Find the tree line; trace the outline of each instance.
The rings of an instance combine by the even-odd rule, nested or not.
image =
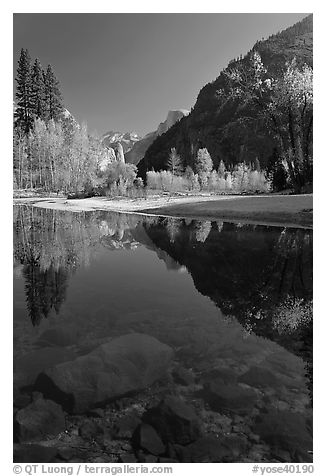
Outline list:
[[[184,169],[182,158],[177,152],[175,148],[172,148],[168,157],[166,165],[168,170],[154,171],[148,171],[146,177],[147,185],[149,189],[160,190],[168,192],[183,191],[203,191],[215,193],[261,193],[270,191],[272,187],[272,183],[265,171],[261,170],[260,163],[258,159],[252,164],[240,163],[232,167],[227,168],[222,159],[217,169],[214,168],[212,159],[207,149],[203,148],[199,149],[196,157],[194,170],[188,165]]]
[[[125,187],[136,175],[133,165],[119,163],[120,156],[113,153],[103,146],[100,137],[88,132],[86,124],[79,125],[65,108],[59,82],[50,64],[44,71],[38,58],[32,62],[28,49],[22,49],[19,57],[16,79],[17,84],[16,93],[16,102],[14,112],[13,147],[14,189],[42,190],[46,192],[62,192],[66,194],[76,194],[82,192],[92,194],[96,190],[102,190],[109,186],[113,180],[115,186]],[[103,173],[103,163],[107,164]]]
[[[260,111],[261,117],[272,130],[280,148],[280,153],[276,153],[267,170],[261,170],[258,158],[254,164],[248,164],[243,161],[227,169],[222,161],[214,170],[212,158],[205,147],[198,149],[193,169],[189,165],[184,169],[183,164],[188,157],[182,158],[172,146],[161,172],[148,171],[145,178],[148,189],[167,191],[198,191],[203,190],[213,192],[264,192],[292,187],[299,192],[308,184],[312,184],[312,141],[313,77],[312,68],[306,65],[299,67],[295,60],[288,63],[282,77],[276,79],[268,73],[258,52],[254,51],[249,58],[249,65],[240,65],[223,72],[226,82],[224,88],[216,92],[223,109],[240,99],[243,104],[254,104]],[[14,188],[69,194],[104,195],[113,196],[120,195],[136,197],[145,196],[142,178],[137,177],[137,167],[131,164],[125,164],[123,154],[106,148],[99,137],[88,132],[86,124],[79,125],[65,108],[59,82],[50,64],[44,71],[37,57],[33,63],[27,49],[22,49],[18,63],[17,74],[16,107],[14,113],[14,136],[13,141],[14,163]]]
[[[261,119],[272,132],[278,146],[279,153],[274,162],[270,164],[273,182],[282,177],[283,187],[287,185],[300,193],[307,185],[311,185],[313,180],[313,69],[306,64],[299,65],[295,58],[286,63],[286,67],[281,77],[277,78],[272,75],[265,66],[258,51],[253,51],[249,59],[249,65],[241,65],[223,72],[227,82],[225,88],[216,92],[221,97],[222,107],[240,99],[244,105],[254,105],[258,109]]]
[[[27,134],[33,129],[34,120],[38,118],[46,121],[51,120],[57,121],[61,118],[64,110],[63,100],[59,82],[55,75],[50,63],[44,71],[38,58],[35,59],[33,63],[28,50],[22,47],[18,64],[16,80],[17,85],[16,94],[17,106],[14,114],[15,120],[15,125]]]

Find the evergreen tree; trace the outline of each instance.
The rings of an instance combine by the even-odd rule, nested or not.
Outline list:
[[[45,116],[47,120],[57,120],[61,118],[64,109],[62,95],[60,89],[60,84],[53,71],[51,65],[48,65],[47,70],[43,74],[45,89],[45,101],[46,109]]]
[[[26,133],[28,133],[32,127],[33,121],[33,108],[31,100],[32,81],[31,70],[31,59],[28,50],[23,48],[22,47],[18,64],[16,81],[17,85],[16,93],[17,107],[15,113],[15,124],[19,127]]]
[[[37,118],[44,119],[46,111],[45,96],[45,87],[43,73],[41,65],[38,59],[35,59],[32,70],[32,81],[31,96],[31,100],[33,111],[34,117]]]

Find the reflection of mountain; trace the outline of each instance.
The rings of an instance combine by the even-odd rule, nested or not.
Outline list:
[[[186,266],[192,276],[197,290],[203,294],[208,296],[225,312],[241,316],[244,320],[246,311],[270,307],[271,302],[276,303],[289,296],[308,299],[312,297],[312,232],[301,229],[282,229],[270,226],[267,233],[265,226],[239,226],[229,223],[220,224],[216,223],[191,221],[188,225],[172,219],[161,219],[156,225],[150,226],[145,225],[147,233],[155,246],[164,251],[181,265]]]
[[[290,306],[288,314],[284,303],[310,303],[312,296],[312,232],[304,229],[283,229],[275,227],[253,226],[241,226],[228,223],[216,223],[191,221],[187,224],[173,219],[161,219],[154,225],[145,227],[148,235],[156,248],[160,249],[159,256],[166,253],[181,265],[186,267],[192,276],[195,286],[200,293],[211,298],[225,315],[234,315],[245,328],[279,343],[294,353],[303,357],[310,364],[312,357],[312,326],[311,317],[306,315],[312,307],[297,306],[297,318]],[[283,312],[283,319],[292,319],[294,325],[288,324],[289,332],[285,332],[284,320],[274,319]],[[305,312],[304,319],[300,320],[300,314]]]
[[[284,303],[292,299],[312,300],[312,232],[301,229],[286,229],[258,226],[238,226],[231,223],[187,221],[170,218],[148,217],[101,212],[77,214],[24,206],[14,208],[14,249],[15,265],[20,267],[20,273],[25,279],[25,287],[29,313],[33,324],[37,323],[53,309],[58,312],[64,300],[69,277],[80,266],[88,266],[93,250],[100,246],[113,250],[134,250],[141,244],[156,253],[165,263],[168,269],[182,271],[188,269],[199,292],[211,298],[224,314],[232,314],[249,330],[289,346],[288,331],[297,332],[302,326],[292,313],[292,323],[287,325],[287,309]],[[274,319],[276,310],[280,311],[278,319]]]

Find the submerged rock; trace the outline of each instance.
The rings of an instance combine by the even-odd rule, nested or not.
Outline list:
[[[96,440],[103,437],[104,430],[103,429],[97,422],[90,420],[85,420],[79,428],[78,432],[80,436],[84,439],[89,440]]]
[[[62,327],[64,328],[59,327],[55,328],[52,328],[44,331],[40,336],[38,340],[38,344],[41,345],[47,344],[46,345],[62,347],[68,346],[72,345],[76,343],[78,339],[78,334],[76,330],[72,328]]]
[[[133,436],[133,442],[136,448],[141,448],[149,453],[153,455],[161,455],[165,453],[165,447],[159,435],[151,425],[145,424],[140,424],[136,430]]]
[[[14,423],[14,430],[15,436],[18,441],[31,441],[40,440],[49,435],[55,435],[65,430],[65,416],[60,406],[51,400],[46,400],[39,398],[27,406],[16,413]]]
[[[245,388],[235,384],[226,384],[222,381],[216,381],[208,383],[204,387],[204,389],[201,393],[204,399],[214,411],[221,412],[230,412],[241,413],[250,411],[255,405],[257,398],[256,394],[253,390]]]
[[[218,438],[212,435],[208,435],[201,438],[185,447],[178,446],[177,451],[179,458],[182,462],[207,463],[222,462],[231,462],[236,460],[245,450],[247,446],[245,438],[233,436],[223,437]]]
[[[174,379],[177,384],[180,384],[186,386],[194,384],[195,380],[194,375],[188,370],[180,366],[179,366],[174,369],[172,374]]]
[[[13,451],[13,463],[50,463],[55,461],[57,450],[56,448],[35,444],[14,444]]]
[[[124,453],[120,455],[120,462],[125,463],[136,463],[138,461],[136,456],[132,453]]]
[[[70,361],[76,357],[75,353],[68,349],[56,346],[51,347],[46,347],[33,351],[18,358],[15,362],[15,373],[16,385],[20,387],[24,386],[33,385],[38,375],[45,369],[67,361]]]
[[[269,387],[273,388],[280,387],[282,383],[272,372],[267,369],[255,366],[252,366],[246,373],[242,374],[239,378],[239,382],[242,382],[254,387],[260,388]]]
[[[42,372],[37,379],[35,388],[40,391],[47,397],[61,404],[67,411],[75,413],[82,413],[91,408],[132,392],[140,391],[164,376],[172,358],[173,352],[171,348],[148,335],[136,333],[122,336],[100,346],[93,351],[74,360],[57,365]]]
[[[135,430],[141,423],[141,419],[135,413],[131,413],[123,416],[116,422],[113,428],[112,436],[117,439],[130,439],[132,436]]]
[[[202,433],[201,425],[197,416],[192,407],[188,405],[181,399],[173,396],[167,396],[159,405],[148,410],[143,417],[143,421],[153,426],[161,437],[164,442],[173,442],[183,444],[188,444],[200,437]]]
[[[312,460],[311,455],[308,451],[312,451],[313,447],[312,435],[312,431],[309,427],[309,422],[302,414],[285,411],[280,411],[272,410],[265,414],[262,414],[257,418],[253,428],[254,433],[256,433],[267,443],[271,446],[274,454],[277,454],[280,450],[289,452],[291,456],[291,462],[309,462]]]

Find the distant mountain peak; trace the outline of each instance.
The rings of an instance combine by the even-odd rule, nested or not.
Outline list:
[[[283,73],[287,63],[295,57],[299,65],[306,64],[312,67],[313,55],[313,16],[309,15],[299,22],[284,30],[271,36],[267,39],[259,40],[247,54],[236,59],[232,59],[218,77],[205,85],[200,90],[196,101],[189,114],[166,131],[161,123],[158,130],[166,133],[158,133],[146,149],[143,157],[138,164],[138,172],[144,178],[148,169],[161,170],[166,168],[167,157],[172,147],[176,147],[183,160],[184,165],[194,167],[197,153],[199,148],[207,147],[216,168],[221,160],[227,165],[233,165],[239,162],[254,162],[258,157],[262,167],[266,167],[275,149],[275,140],[272,132],[267,130],[255,106],[232,101],[224,105],[217,93],[226,87],[226,77],[224,72],[239,66],[247,68],[252,51],[257,51],[260,55],[265,66],[274,77],[280,77]],[[251,127],[248,127],[247,117],[251,118]],[[168,119],[175,114],[172,110],[168,115]]]
[[[147,134],[141,139],[135,143],[131,149],[127,152],[125,156],[126,162],[132,163],[137,165],[144,156],[148,148],[154,141],[158,136],[160,136],[166,132],[177,122],[184,117],[188,115],[191,111],[184,109],[175,109],[169,111],[165,120],[159,124],[156,130]]]
[[[137,142],[142,138],[137,133],[133,131],[129,132],[123,132],[111,130],[102,135],[102,144],[109,148],[115,148],[119,142],[122,146],[124,153],[128,152],[133,146]]]

